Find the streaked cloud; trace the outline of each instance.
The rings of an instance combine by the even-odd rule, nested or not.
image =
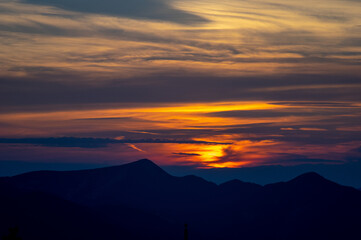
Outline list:
[[[125,144],[130,147],[139,151],[144,152],[141,150],[132,143],[166,143],[189,144],[196,144],[229,145],[230,143],[215,142],[188,140],[159,139],[120,139],[98,138],[86,138],[64,137],[58,138],[0,138],[0,144],[28,144],[44,146],[53,147],[67,147],[90,148],[102,148],[106,147],[110,144]]]
[[[180,157],[187,157],[198,156],[202,156],[200,154],[196,153],[187,153],[179,152],[177,153],[172,153],[172,154],[177,156]]]
[[[329,1],[307,2],[276,0],[254,1],[244,1],[232,0],[219,2],[211,0],[193,1],[166,1],[142,0],[144,4],[127,1],[115,2],[111,0],[97,5],[80,1],[65,1],[60,4],[51,0],[23,2],[7,0],[1,3],[0,25],[2,50],[0,54],[1,58],[11,60],[2,62],[4,76],[36,76],[49,73],[54,77],[65,72],[72,74],[79,74],[88,80],[95,77],[104,79],[123,78],[175,72],[181,68],[184,73],[200,75],[237,76],[301,73],[307,72],[312,74],[345,72],[358,75],[357,66],[360,62],[360,48],[351,43],[360,38],[359,13],[361,7],[358,2]],[[199,21],[197,25],[182,25],[175,22],[189,21]],[[168,11],[176,11],[183,15],[172,14]],[[109,11],[120,13],[108,15]],[[147,19],[138,19],[143,14]],[[125,6],[135,10],[129,12]],[[148,10],[154,15],[147,14]]]
[[[288,165],[307,163],[341,163],[349,161],[358,152],[353,150],[360,146],[361,74],[360,70],[361,48],[361,1],[324,0],[320,1],[272,0],[198,0],[150,0],[122,1],[108,0],[100,2],[79,0],[56,1],[52,0],[5,0],[0,3],[0,134],[1,142],[0,159],[32,160],[36,159],[69,161],[108,162],[123,162],[145,157],[152,158],[165,165],[176,164],[200,167],[237,167],[281,164]]]

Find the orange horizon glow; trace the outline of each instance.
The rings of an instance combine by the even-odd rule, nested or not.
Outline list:
[[[294,111],[303,110],[318,112],[323,106],[312,107],[300,104],[295,106],[284,104],[258,101],[252,102],[223,102],[184,104],[171,104],[160,106],[97,110],[62,111],[56,112],[0,114],[3,123],[11,123],[12,127],[2,128],[0,138],[12,137],[54,137],[73,136],[84,136],[90,128],[94,133],[122,131],[126,133],[147,136],[142,138],[164,138],[160,132],[178,130],[185,131],[202,131],[197,135],[185,137],[185,143],[127,143],[123,145],[112,144],[109,151],[74,149],[70,152],[76,155],[99,154],[112,161],[123,158],[129,159],[148,158],[164,165],[195,165],[199,168],[227,168],[250,167],[273,164],[274,159],[282,158],[282,154],[295,155],[302,155],[312,158],[321,158],[334,159],[336,163],[346,153],[361,144],[357,141],[342,145],[308,145],[300,146],[286,141],[274,140],[272,135],[267,136],[268,140],[248,140],[252,135],[240,133],[230,133],[226,134],[221,132],[236,126],[246,128],[250,124],[270,124],[279,129],[280,133],[297,131],[301,134],[309,134],[328,130],[318,126],[310,127],[289,127],[303,123],[315,122],[326,118],[322,115],[308,116],[266,117],[222,117],[216,113],[224,113],[256,111],[280,111],[285,113]],[[184,138],[180,135],[167,137],[171,141]],[[116,140],[123,140],[128,137],[120,135],[111,137]],[[200,142],[200,144],[188,143],[186,139]],[[57,148],[48,147],[52,151],[57,151]],[[257,136],[263,136],[259,132]],[[282,135],[274,135],[278,137]]]

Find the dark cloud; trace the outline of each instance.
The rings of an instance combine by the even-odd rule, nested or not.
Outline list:
[[[280,105],[295,106],[303,106],[320,107],[324,107],[341,108],[359,108],[359,106],[355,106],[353,103],[335,102],[307,102],[303,101],[297,102],[290,102],[285,101],[281,102],[273,102],[272,104]]]
[[[97,84],[89,84],[87,80],[79,81],[85,77],[68,74],[56,76],[46,74],[28,78],[0,78],[0,93],[1,111],[9,111],[13,108],[25,111],[33,107],[44,111],[62,109],[75,109],[80,106],[92,108],[103,108],[108,104],[116,104],[135,103],[188,102],[200,102],[232,100],[240,100],[294,101],[307,101],[316,103],[320,101],[335,101],[339,102],[348,101],[361,102],[360,88],[358,86],[360,79],[356,77],[328,75],[292,75],[268,77],[267,76],[251,77],[226,78],[191,76],[184,72],[182,77],[162,76],[103,81],[105,82]],[[326,92],[325,85],[331,86]],[[69,79],[80,79],[76,82]],[[292,87],[285,91],[284,87]],[[62,79],[65,81],[59,81],[55,79]],[[299,90],[297,86],[302,86]]]
[[[27,144],[43,146],[50,147],[68,147],[91,148],[102,148],[106,147],[110,144],[135,143],[167,143],[190,144],[215,144],[228,145],[231,143],[213,142],[202,141],[188,140],[183,140],[161,139],[121,139],[121,140],[105,138],[86,138],[64,137],[58,138],[0,138],[0,144]]]
[[[339,131],[329,126],[324,126],[321,120],[317,126],[313,125],[293,125],[275,126],[272,124],[254,124],[254,126],[233,128],[226,129],[217,131],[218,133],[233,134],[240,134],[240,137],[238,139],[234,139],[234,141],[241,140],[253,140],[257,141],[264,140],[276,140],[284,142],[289,142],[301,144],[337,144],[352,141],[361,141],[361,136],[359,131],[345,131],[341,130]],[[313,131],[307,131],[301,129],[316,129]],[[286,131],[281,129],[288,129],[287,128],[294,129]],[[317,130],[317,128],[326,129],[324,130]]]
[[[361,146],[355,150],[358,151],[356,152],[361,153]]]
[[[156,32],[152,33],[148,32],[142,32],[138,30],[131,30],[123,26],[98,26],[94,24],[87,25],[82,28],[69,26],[59,26],[51,23],[31,21],[31,25],[21,23],[17,24],[0,23],[0,30],[3,34],[7,32],[13,33],[38,34],[46,36],[81,37],[104,37],[111,40],[115,40],[132,41],[150,43],[162,43],[168,46],[158,47],[152,46],[151,49],[155,49],[167,51],[167,56],[140,56],[142,55],[133,56],[134,59],[146,61],[161,60],[188,60],[214,62],[219,62],[229,57],[234,54],[239,54],[243,52],[230,44],[206,42],[195,39],[182,39],[160,34]],[[100,53],[89,53],[87,54],[76,52],[69,53],[64,59],[68,62],[84,62],[95,63],[116,62],[129,61],[122,59],[118,52],[109,51]],[[14,71],[21,70],[26,70],[31,73],[39,67],[23,66],[10,69]],[[213,50],[224,51],[221,53],[209,53],[191,52],[191,48],[196,48],[202,50]],[[179,45],[179,51],[172,54],[169,49],[169,44]],[[68,18],[80,21],[84,21],[81,16],[75,15]],[[251,59],[245,60],[239,59],[236,61],[249,62],[263,62],[260,60],[255,60]],[[268,59],[264,59],[263,61],[271,61]],[[185,34],[189,31],[184,30]],[[196,32],[201,32],[201,30]],[[41,68],[46,69],[46,67]]]
[[[73,119],[70,121],[92,121],[96,122],[97,121],[120,122],[127,123],[132,122],[132,123],[136,122],[153,123],[161,123],[165,121],[163,121],[147,120],[139,118],[131,117],[105,117],[103,118],[95,117],[93,118],[85,118]],[[140,129],[139,131],[141,131]]]
[[[345,39],[344,39],[342,43],[344,45],[354,47],[360,47],[361,45],[361,38],[359,37],[350,37]],[[359,26],[358,29],[358,31],[361,31],[361,26]],[[361,53],[357,52],[358,55],[361,55],[359,54]]]
[[[305,30],[298,30],[300,31],[292,30],[281,30],[283,31],[275,32],[261,32],[254,36],[260,37],[270,42],[267,43],[275,46],[286,45],[290,46],[291,45],[297,45],[306,43],[310,43],[319,44],[320,42],[325,40],[325,38],[322,38],[313,32]]]
[[[311,109],[283,109],[277,110],[279,109],[265,110],[243,110],[229,111],[215,112],[207,114],[209,116],[219,117],[242,118],[271,118],[275,117],[298,116],[335,116],[343,114],[355,114],[355,108],[317,108]],[[302,106],[301,104],[298,106]]]
[[[272,165],[287,165],[285,166],[304,164],[341,164],[345,162],[341,160],[334,160],[315,158],[310,158],[304,155],[298,154],[278,153],[273,153],[274,156],[268,163]]]
[[[295,5],[286,3],[288,2],[283,3],[279,2],[273,2],[263,1],[262,4],[269,7],[275,7],[275,8],[293,12],[295,14],[310,16],[318,19],[322,21],[341,22],[346,22],[350,20],[350,16],[346,14],[339,13],[329,10],[329,8],[327,13],[321,11],[320,12],[318,8],[308,8],[307,6]],[[354,2],[358,2],[361,0],[348,0],[346,1]]]
[[[104,120],[123,120],[127,121],[132,120],[130,121],[134,121],[137,119],[130,117],[107,117],[105,118],[87,118],[73,119],[75,120],[86,121],[91,120],[89,121],[95,120],[93,121]]]
[[[172,154],[177,156],[180,157],[187,157],[198,156],[202,156],[200,154],[194,153],[187,153],[179,152],[177,153],[172,153]]]
[[[217,156],[217,160],[212,162],[213,163],[219,163],[232,162],[236,163],[241,162],[246,162],[250,160],[248,159],[247,158],[247,154],[238,150],[236,150],[231,146],[222,149],[222,156],[218,157]]]
[[[99,1],[95,0],[65,0],[61,1],[53,0],[26,0],[27,3],[56,6],[63,9],[87,13],[101,14],[134,18],[167,21],[184,24],[198,24],[207,22],[207,20],[199,16],[180,10],[176,9],[171,6],[170,1],[160,0],[134,0],[130,1],[108,0]]]
[[[231,146],[222,149],[222,156],[218,157],[217,156],[217,160],[211,163],[224,163],[228,162],[239,163],[249,163],[249,161],[252,161],[252,164],[273,165],[282,165],[286,166],[304,164],[339,164],[344,163],[344,161],[338,160],[318,159],[314,158],[310,158],[306,156],[298,154],[280,153],[273,153],[268,155],[267,159],[255,160],[253,159],[251,160],[247,157],[254,152],[240,151]]]
[[[328,13],[329,14],[323,13],[312,13],[308,15],[324,21],[333,22],[345,22],[350,20],[350,18],[348,16],[336,14]]]
[[[156,131],[158,134],[166,136],[181,136],[182,131],[184,131],[185,136],[197,136],[228,135],[234,135],[233,141],[252,140],[252,141],[273,140],[284,142],[303,144],[336,144],[354,141],[361,141],[360,126],[359,120],[361,116],[347,117],[326,117],[322,119],[307,120],[309,121],[301,120],[305,123],[280,123],[275,120],[275,121],[268,123],[245,124],[222,126],[191,126],[194,130],[185,129]],[[348,131],[343,131],[344,127],[352,128]]]
[[[0,139],[0,143],[5,144],[28,144],[44,146],[51,147],[69,147],[92,148],[99,148],[106,147],[108,144],[113,142],[114,140],[110,139],[90,138],[79,138],[66,137],[62,138],[26,138],[12,139],[2,138]]]

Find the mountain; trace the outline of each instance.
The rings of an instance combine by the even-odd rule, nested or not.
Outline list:
[[[47,192],[76,203],[89,206],[118,205],[125,205],[129,207],[154,211],[166,214],[177,205],[181,209],[193,203],[200,203],[206,201],[218,186],[216,184],[208,182],[201,178],[195,176],[175,177],[168,174],[159,167],[149,160],[145,159],[132,163],[114,167],[108,167],[99,169],[61,172],[51,171],[30,172],[7,179],[21,190]]]
[[[361,223],[361,192],[353,188],[342,186],[330,181],[315,173],[307,173],[288,181],[263,186],[238,180],[234,180],[218,185],[195,176],[173,177],[149,160],[144,159],[132,163],[119,166],[88,170],[59,172],[53,171],[41,171],[27,173],[12,177],[0,178],[0,182],[4,187],[0,189],[1,193],[12,197],[6,202],[0,201],[0,206],[11,206],[13,210],[22,206],[23,211],[13,211],[14,215],[21,219],[23,213],[29,211],[40,212],[39,219],[63,219],[68,217],[71,225],[72,220],[91,227],[97,225],[100,232],[106,231],[110,236],[119,237],[119,232],[123,232],[123,239],[182,239],[183,223],[188,223],[190,235],[194,239],[209,239],[213,240],[230,239],[269,239],[273,240],[300,239],[361,239],[361,233],[358,229]],[[19,227],[24,229],[35,225],[28,216]],[[29,193],[38,196],[39,201],[28,200]],[[65,225],[64,228],[71,229],[73,233],[85,231],[79,227],[79,231]],[[107,232],[106,224],[119,230],[114,233],[111,227]],[[53,203],[50,207],[42,206],[42,202]],[[72,212],[79,218],[83,217],[90,222],[74,218]],[[46,239],[46,238],[31,238],[27,239]],[[11,210],[7,217],[11,216]]]
[[[88,170],[59,172],[55,171],[40,171],[27,173],[9,178],[3,178],[4,182],[11,184],[23,192],[38,192],[47,193],[73,203],[90,208],[101,215],[105,219],[115,222],[134,232],[139,232],[138,226],[142,226],[142,230],[158,239],[176,239],[177,236],[173,236],[176,231],[182,233],[185,216],[189,212],[183,209],[192,209],[195,203],[199,205],[206,200],[210,193],[209,189],[216,189],[217,185],[195,176],[173,177],[149,160],[144,159],[132,163],[119,166]]]

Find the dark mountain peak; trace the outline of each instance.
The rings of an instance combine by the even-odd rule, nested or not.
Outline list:
[[[264,186],[269,189],[273,189],[273,190],[277,188],[298,190],[303,189],[313,190],[317,191],[321,189],[325,190],[326,189],[334,189],[334,188],[339,186],[338,184],[327,179],[315,172],[309,172],[302,174],[287,182],[272,183]]]
[[[145,171],[151,173],[151,172],[155,174],[160,174],[165,175],[163,174],[170,175],[167,173],[160,167],[149,159],[142,159],[137,161],[120,166],[129,169],[131,169],[138,172],[143,172]]]
[[[300,191],[308,191],[323,192],[323,193],[327,191],[328,192],[340,189],[340,185],[325,178],[317,173],[313,172],[309,172],[300,175],[297,177],[287,182],[283,182],[266,185],[267,188],[276,189],[274,188],[280,189],[284,189]]]
[[[140,159],[140,160],[130,163],[131,164],[137,165],[152,166],[157,166],[157,167],[159,166],[155,164],[155,163],[148,159]]]
[[[326,182],[332,182],[319,175],[318,173],[314,172],[308,172],[303,174],[302,174],[295,178],[289,181],[289,183],[309,183]]]

